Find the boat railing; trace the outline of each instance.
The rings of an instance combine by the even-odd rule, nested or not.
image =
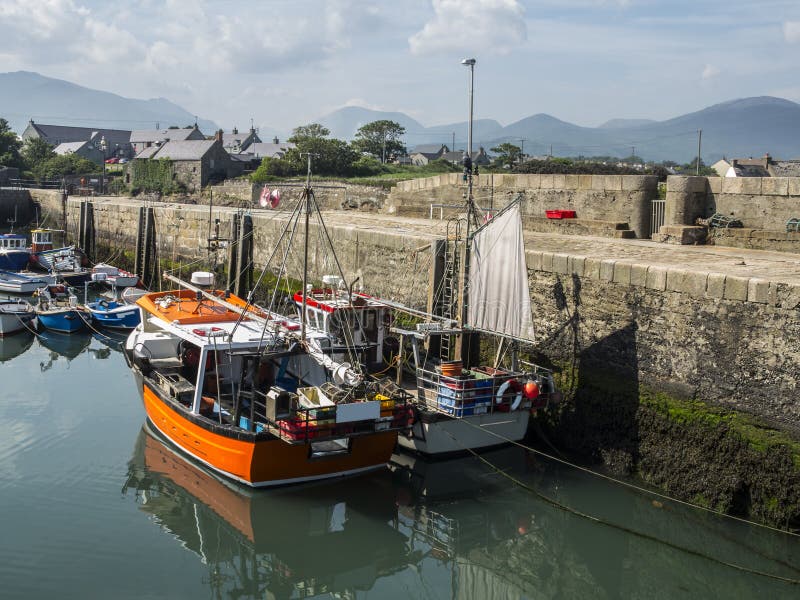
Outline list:
[[[487,367],[477,367],[471,370],[463,370],[460,375],[445,375],[435,369],[418,368],[416,372],[417,380],[418,400],[425,408],[458,418],[474,415],[516,410],[530,407],[546,401],[552,389],[550,370],[539,367],[523,371],[512,371]],[[536,386],[525,387],[531,382]]]
[[[253,395],[251,417],[240,418],[239,427],[258,432],[266,431],[290,444],[301,444],[369,435],[381,432],[409,430],[413,424],[413,413],[412,396],[403,390],[398,390],[391,396],[374,394],[360,401],[316,407],[289,406],[285,401],[287,394],[272,394],[256,391]],[[358,414],[364,408],[365,418],[358,418]]]

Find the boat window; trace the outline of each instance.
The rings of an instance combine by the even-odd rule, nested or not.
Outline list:
[[[347,454],[350,452],[350,444],[348,438],[339,438],[318,442],[312,442],[309,444],[310,448],[310,458],[321,458],[338,455]]]

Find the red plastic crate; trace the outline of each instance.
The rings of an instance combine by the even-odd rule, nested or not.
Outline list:
[[[576,211],[572,210],[546,210],[546,217],[549,219],[555,219],[576,218]]]

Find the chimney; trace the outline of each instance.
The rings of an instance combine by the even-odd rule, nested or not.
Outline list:
[[[221,143],[222,143],[223,139],[223,131],[224,130],[220,129],[215,133],[215,138],[213,138]]]
[[[276,135],[273,139],[273,143],[275,144],[279,144],[279,140],[277,136]]]

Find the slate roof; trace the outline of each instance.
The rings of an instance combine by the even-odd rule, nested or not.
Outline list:
[[[88,141],[80,141],[76,142],[66,142],[60,144],[54,148],[54,152],[58,155],[62,155],[76,152],[86,145]]]
[[[131,131],[129,141],[132,143],[137,143],[154,142],[170,140],[186,140],[196,130],[193,128],[183,128],[179,129],[140,130]]]
[[[430,154],[438,154],[442,152],[446,152],[450,149],[446,145],[440,144],[423,144],[415,147],[409,154],[418,153],[427,155]]]
[[[758,165],[741,165],[735,164],[733,167],[737,177],[770,177],[770,173],[764,166]]]
[[[774,177],[800,177],[800,160],[788,160],[784,161],[774,161],[770,163],[769,170]]]
[[[222,133],[222,139],[223,147],[227,148],[240,148],[243,150],[249,150],[249,148],[252,143],[258,143],[260,140],[255,132],[247,130],[249,131],[233,133]],[[252,137],[250,145],[242,146],[251,136]]]
[[[281,158],[287,150],[297,147],[293,143],[289,142],[275,143],[271,142],[267,143],[263,142],[258,142],[250,145],[246,150],[248,154],[253,154],[253,158],[262,158],[266,157],[275,158]]]
[[[79,127],[57,125],[43,124],[33,122],[28,125],[34,128],[45,141],[50,140],[56,140],[85,141],[90,139],[95,136],[100,137],[105,137],[108,144],[125,144],[129,143],[131,131],[111,129]]]
[[[201,160],[217,140],[213,140],[206,140],[168,141],[160,146],[152,146],[145,149],[136,156],[137,159],[142,158],[155,158],[159,159],[164,158],[175,161],[186,160]]]

